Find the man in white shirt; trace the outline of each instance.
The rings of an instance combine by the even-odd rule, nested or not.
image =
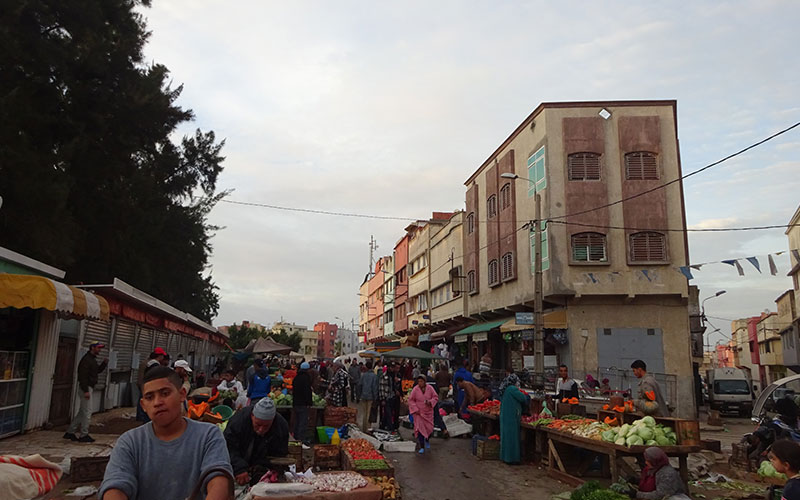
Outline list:
[[[569,368],[563,364],[559,366],[559,376],[556,388],[558,395],[558,402],[565,398],[567,399],[579,397],[578,384],[575,380],[569,378]]]

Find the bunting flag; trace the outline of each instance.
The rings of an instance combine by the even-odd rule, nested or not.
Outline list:
[[[588,273],[588,277],[592,280],[592,283],[597,283],[599,282],[595,277],[593,273]]]
[[[797,263],[800,263],[800,250],[794,249],[792,249],[791,252],[795,259],[796,264]]]
[[[618,272],[612,272],[608,273],[609,280],[613,283],[616,281],[616,277],[621,274]]]
[[[756,257],[747,257],[746,260],[752,264],[757,270],[760,274],[761,273],[760,264]]]
[[[649,274],[649,270],[644,269],[642,270],[641,271],[642,275],[650,281],[652,282],[652,280]]]
[[[682,267],[679,267],[680,272],[688,279],[686,280],[692,280],[693,276],[691,272],[690,267],[684,266],[680,266]]]
[[[698,271],[700,271],[702,266],[705,264],[696,264],[694,265],[690,265],[689,267]]]
[[[768,259],[769,267],[771,275],[776,276],[778,271],[777,272],[777,267],[771,254],[767,255]]]
[[[744,271],[742,267],[739,263],[737,259],[733,259],[731,260],[725,260],[721,261],[721,262],[732,266],[736,268],[739,275],[740,276],[744,276]]]

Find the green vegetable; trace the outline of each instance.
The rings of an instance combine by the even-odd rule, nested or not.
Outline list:
[[[648,441],[653,440],[654,436],[654,434],[653,430],[648,427],[641,427],[637,429],[637,435],[643,439],[641,440]]]
[[[657,441],[653,440],[649,440],[645,442],[646,447],[647,446],[658,446],[658,445]]]
[[[626,439],[623,437],[618,437],[615,442],[616,445],[625,446],[626,444]]]
[[[635,434],[631,436],[630,436],[626,439],[626,443],[628,447],[635,446],[640,446],[644,444],[644,442],[641,437]]]
[[[619,429],[618,433],[618,437],[627,437],[629,431],[631,427],[629,424],[623,424]]]
[[[656,442],[658,446],[668,446],[671,444],[670,440],[663,435],[659,436],[657,435],[655,439]]]
[[[602,488],[599,482],[595,480],[591,480],[586,482],[582,485],[573,491],[572,495],[570,496],[570,500],[588,500],[588,495],[593,492]]]
[[[641,420],[646,426],[652,428],[656,426],[656,422],[654,418],[651,416],[646,416],[641,419]]]
[[[601,433],[601,436],[604,442],[614,442],[617,438],[617,434],[612,428]]]
[[[776,478],[787,479],[786,475],[782,473],[778,473],[770,461],[763,461],[758,470],[758,474],[762,477],[771,477]]]
[[[585,498],[585,500],[628,500],[629,497],[626,495],[622,495],[612,490],[608,489],[598,489],[588,494]]]

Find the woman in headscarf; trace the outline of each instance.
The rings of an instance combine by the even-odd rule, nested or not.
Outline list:
[[[585,380],[586,384],[589,389],[599,389],[600,385],[600,382],[595,379],[591,374],[587,374]]]
[[[691,500],[687,495],[687,491],[679,472],[670,465],[668,457],[660,447],[648,447],[644,453],[645,465],[636,495],[636,499],[653,500]]]
[[[425,450],[430,448],[429,438],[433,431],[434,427],[434,411],[438,402],[438,397],[435,390],[427,384],[425,375],[419,375],[416,380],[417,384],[413,389],[408,400],[409,414],[413,416],[414,430],[418,443],[419,448],[418,453],[424,454]]]
[[[500,417],[500,457],[506,464],[517,464],[521,462],[520,439],[520,423],[523,408],[530,404],[530,397],[519,389],[520,380],[517,375],[512,373],[502,383],[500,387],[501,398]]]

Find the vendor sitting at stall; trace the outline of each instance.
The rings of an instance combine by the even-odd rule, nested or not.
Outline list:
[[[643,470],[638,491],[635,498],[647,500],[689,500],[686,488],[679,472],[669,464],[669,459],[663,450],[657,447],[648,447],[644,453],[645,466]]]
[[[464,392],[464,397],[460,408],[459,409],[459,413],[464,414],[468,406],[469,406],[481,403],[486,399],[486,392],[473,383],[465,380],[461,377],[457,377],[456,381],[458,388]]]
[[[232,369],[225,371],[222,375],[222,380],[217,387],[217,391],[225,396],[222,403],[236,410],[247,405],[247,397],[246,392],[241,382],[235,378],[236,376],[236,371]]]
[[[267,471],[271,458],[288,456],[289,426],[285,419],[279,414],[272,399],[267,397],[258,401],[255,405],[246,407],[236,413],[228,422],[224,434],[236,482],[240,485],[253,484]]]
[[[225,442],[216,426],[208,423],[193,421],[183,417],[182,404],[186,397],[180,376],[170,368],[161,366],[152,369],[145,375],[141,402],[151,421],[122,434],[114,445],[97,498],[105,500],[133,500],[138,499],[183,500],[192,497],[193,487],[201,485],[205,499],[230,499],[233,491],[231,468]]]
[[[577,382],[569,377],[569,368],[563,364],[559,366],[559,376],[556,388],[557,392],[558,402],[564,399],[579,398],[579,387]]]

